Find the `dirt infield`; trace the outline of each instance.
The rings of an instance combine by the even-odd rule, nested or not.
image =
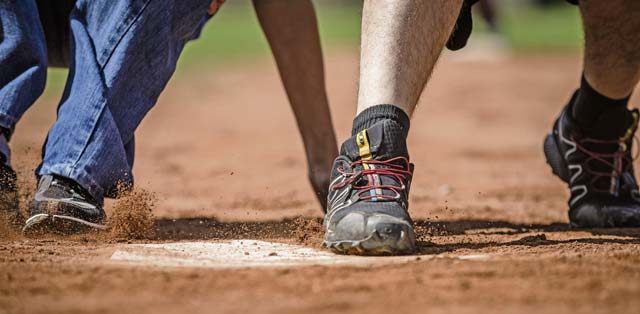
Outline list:
[[[497,62],[461,63],[443,59],[412,121],[409,150],[416,169],[411,198],[411,209],[419,234],[420,255],[402,262],[359,266],[242,267],[227,268],[135,266],[111,261],[112,254],[131,245],[253,239],[273,241],[319,249],[321,212],[307,183],[303,150],[274,67],[270,64],[227,68],[175,78],[137,134],[136,185],[152,194],[142,192],[109,207],[108,213],[117,218],[149,217],[148,208],[152,205],[156,223],[150,232],[138,232],[148,227],[145,220],[120,227],[117,233],[58,238],[27,239],[2,229],[0,240],[0,313],[340,313],[347,312],[386,313],[415,312],[446,313],[636,313],[640,305],[640,229],[576,230],[567,228],[566,190],[545,165],[540,147],[545,133],[579,79],[579,58],[571,56],[542,57],[528,56]],[[350,53],[333,53],[327,57],[327,74],[334,119],[341,140],[347,135],[355,106],[357,57]],[[33,187],[31,175],[42,139],[55,114],[55,98],[40,102],[19,125],[14,143],[15,161],[24,187]],[[124,214],[123,208],[137,209],[133,215]],[[33,189],[24,188],[25,197]]]

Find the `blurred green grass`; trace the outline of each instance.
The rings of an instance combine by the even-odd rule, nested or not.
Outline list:
[[[500,28],[508,45],[516,52],[551,52],[576,51],[581,47],[582,35],[580,16],[577,7],[568,5],[558,5],[542,9],[529,6],[518,5],[511,1],[498,2]],[[180,71],[192,69],[194,65],[212,65],[270,57],[268,46],[258,24],[253,10],[249,2],[224,7],[220,14],[210,21],[204,29],[200,39],[188,44],[180,60],[179,67]],[[325,52],[329,52],[336,47],[346,47],[357,49],[360,36],[361,7],[359,1],[351,1],[349,5],[337,5],[335,1],[331,2],[315,1],[318,14],[319,26]],[[478,32],[486,31],[479,14],[474,14]]]
[[[269,47],[259,25],[252,6],[248,0],[226,6],[213,18],[206,25],[199,39],[188,44],[185,49],[179,63],[179,71],[188,71],[195,66],[212,65],[259,59],[270,57]],[[348,46],[357,47],[360,33],[360,8],[356,5],[324,5],[318,0],[316,6],[319,22],[319,26],[323,45],[327,50],[339,46]]]
[[[187,44],[179,62],[177,76],[187,75],[203,68],[214,67],[224,64],[259,62],[271,58],[268,46],[249,0],[236,0],[224,6],[217,16],[207,23],[199,39]],[[582,43],[582,33],[579,12],[576,6],[560,5],[546,9],[534,8],[510,1],[498,2],[501,30],[508,45],[517,53],[540,53],[577,52]],[[329,53],[337,49],[357,49],[360,35],[361,1],[345,1],[319,0],[315,2],[318,15],[320,32],[324,51]],[[49,71],[49,76],[46,94],[59,93],[66,78],[66,70],[54,69]],[[475,32],[486,32],[486,27],[478,14],[474,14]]]
[[[516,53],[546,52],[550,53],[579,51],[583,41],[582,25],[578,7],[562,3],[548,8],[522,7],[512,7],[506,6],[500,13],[499,27],[509,45]],[[473,16],[477,22],[480,19],[478,15]]]

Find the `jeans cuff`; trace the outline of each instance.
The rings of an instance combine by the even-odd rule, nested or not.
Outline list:
[[[104,202],[104,190],[89,174],[82,170],[75,168],[69,164],[57,164],[59,165],[47,166],[42,166],[38,172],[38,175],[58,175],[73,180],[81,186],[102,206]]]

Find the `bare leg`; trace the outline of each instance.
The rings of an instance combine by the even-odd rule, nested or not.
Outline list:
[[[361,112],[369,107],[381,104],[392,104],[401,108],[410,116],[445,44],[452,30],[461,7],[462,0],[402,0],[367,0],[364,4],[363,15],[360,72],[360,83],[357,112]]]
[[[254,0],[255,9],[264,32],[268,39],[300,131],[304,143],[309,169],[309,178],[322,206],[326,208],[327,191],[332,161],[338,155],[337,146],[329,108],[324,79],[324,68],[315,13],[312,3],[308,0],[285,1],[277,0]]]
[[[585,31],[585,43],[584,74],[586,79],[593,88],[602,94],[610,98],[617,99],[629,96],[640,79],[640,0],[611,0],[607,1],[593,0],[581,0],[580,5]]]
[[[409,128],[409,118],[461,11],[462,0],[366,0],[363,9],[360,78],[360,86],[358,98],[358,113],[353,123],[352,136],[341,145],[341,155],[336,160],[330,188],[328,209],[324,220],[325,232],[324,245],[336,252],[346,254],[403,254],[413,252],[416,248],[416,236],[408,210],[408,193],[413,173],[406,145],[406,139]]]

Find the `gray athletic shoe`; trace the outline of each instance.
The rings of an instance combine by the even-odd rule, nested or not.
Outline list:
[[[348,139],[342,146],[341,154],[334,162],[329,192],[327,211],[324,222],[326,232],[324,245],[335,252],[345,254],[371,255],[412,253],[415,249],[415,233],[412,226],[412,221],[408,213],[408,194],[414,167],[409,161],[406,145],[406,130],[393,120],[384,120]]]
[[[81,187],[72,180],[56,176],[46,175],[41,177],[37,190],[29,209],[29,216],[22,231],[27,234],[54,233],[66,234],[77,233],[93,230],[104,230],[108,227],[103,223],[105,219],[105,214],[100,204],[96,201]]]

